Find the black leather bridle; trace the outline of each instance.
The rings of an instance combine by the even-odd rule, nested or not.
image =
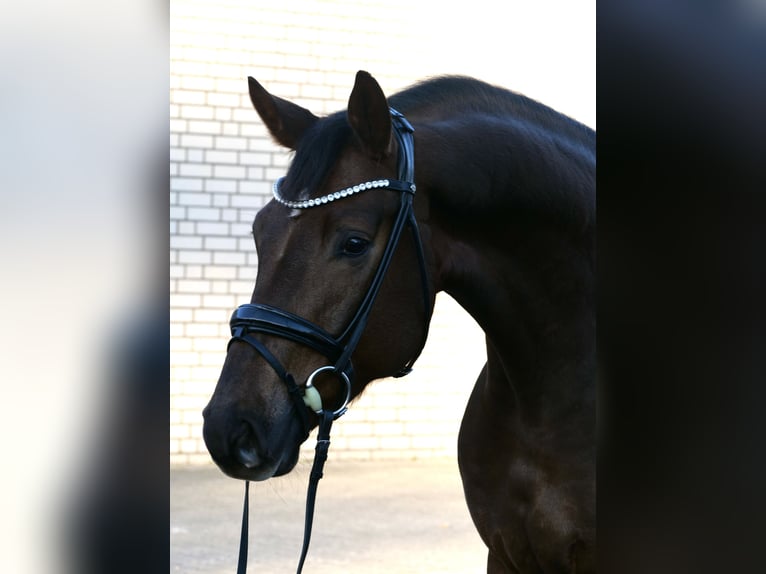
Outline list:
[[[410,227],[419,263],[426,324],[430,308],[431,293],[425,259],[413,205],[415,191],[413,127],[400,112],[390,108],[393,131],[398,144],[397,171],[398,180],[379,180],[365,183],[325,197],[321,201],[287,202],[278,195],[280,180],[275,185],[275,195],[280,202],[299,208],[319,206],[361,191],[374,188],[386,189],[400,192],[400,205],[385,248],[371,283],[357,311],[341,335],[334,337],[317,325],[290,312],[260,303],[245,304],[236,309],[230,320],[232,336],[229,342],[242,341],[253,347],[268,363],[286,385],[296,413],[302,424],[305,440],[310,433],[309,408],[319,416],[319,428],[316,452],[309,483],[303,546],[297,572],[301,573],[309,545],[317,484],[322,475],[323,464],[326,459],[332,422],[344,414],[348,407],[354,375],[352,356],[366,327],[372,309],[405,227]],[[316,369],[308,378],[303,389],[297,385],[293,376],[255,335],[259,333],[284,338],[312,348],[328,359],[330,364]],[[335,374],[345,387],[345,398],[339,408],[323,408],[321,396],[312,383],[319,372]],[[249,483],[246,482],[245,500],[238,570],[238,574],[246,573],[247,553],[247,532]],[[393,376],[400,377],[409,373],[424,343],[427,330],[426,325],[422,344],[413,357]]]

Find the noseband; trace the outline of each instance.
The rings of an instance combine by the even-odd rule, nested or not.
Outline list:
[[[253,347],[267,362],[286,385],[304,432],[303,441],[309,436],[310,426],[308,408],[319,415],[319,430],[315,458],[310,477],[307,501],[303,547],[297,571],[301,573],[309,545],[316,489],[329,446],[329,436],[332,422],[344,414],[351,399],[354,371],[351,358],[365,329],[372,309],[405,227],[410,228],[416,249],[420,271],[425,315],[427,319],[431,296],[422,244],[414,212],[413,201],[416,188],[414,181],[414,129],[402,114],[390,107],[393,130],[398,144],[397,171],[398,180],[383,179],[363,183],[317,198],[298,201],[285,200],[280,194],[279,188],[284,178],[280,178],[274,185],[273,193],[276,201],[292,209],[305,209],[326,205],[343,198],[373,189],[385,189],[400,192],[400,204],[386,246],[371,283],[356,313],[340,336],[335,337],[310,321],[282,309],[259,303],[241,305],[233,314],[230,322],[232,337],[229,342],[242,341]],[[327,358],[330,364],[317,368],[308,378],[303,389],[297,385],[294,378],[272,353],[253,335],[259,333],[284,338],[311,348]],[[342,404],[336,409],[325,409],[320,395],[313,383],[319,373],[333,373],[346,389]],[[247,557],[248,482],[246,486],[238,574],[246,572]],[[423,345],[414,355],[393,377],[401,377],[409,373]],[[425,328],[422,344],[428,332]]]

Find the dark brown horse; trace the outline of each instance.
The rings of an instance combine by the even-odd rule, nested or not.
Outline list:
[[[348,398],[356,397],[371,380],[405,373],[423,348],[436,292],[449,292],[475,319],[486,333],[487,360],[470,397],[459,435],[459,464],[468,506],[477,529],[489,550],[487,572],[591,572],[595,570],[595,318],[594,314],[595,134],[592,130],[526,97],[469,78],[449,77],[426,81],[387,99],[376,81],[366,72],[358,72],[347,110],[321,119],[301,107],[274,96],[250,78],[251,102],[277,142],[297,152],[286,175],[275,187],[275,198],[258,213],[252,226],[260,264],[251,304],[240,307],[231,321],[234,335],[214,394],[204,412],[204,438],[214,460],[229,476],[258,481],[289,472],[296,464],[300,445],[325,412],[341,415]]]

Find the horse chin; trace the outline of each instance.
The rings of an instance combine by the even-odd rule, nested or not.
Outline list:
[[[237,456],[239,460],[233,463],[231,461],[227,464],[217,463],[220,469],[227,475],[233,478],[255,482],[262,481],[287,474],[296,466],[299,456],[299,449],[297,446],[293,451],[278,458],[273,458],[258,460],[257,464],[250,458],[248,454],[244,453]]]

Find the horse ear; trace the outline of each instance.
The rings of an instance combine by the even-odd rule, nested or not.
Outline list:
[[[391,118],[388,103],[384,94],[378,83],[368,72],[358,70],[354,86],[349,100],[347,114],[350,125],[368,153],[375,158],[381,158],[389,154],[392,150]]]
[[[318,118],[304,108],[288,101],[270,94],[252,77],[248,77],[249,90],[250,98],[256,110],[276,142],[290,149],[295,150],[302,135]]]

